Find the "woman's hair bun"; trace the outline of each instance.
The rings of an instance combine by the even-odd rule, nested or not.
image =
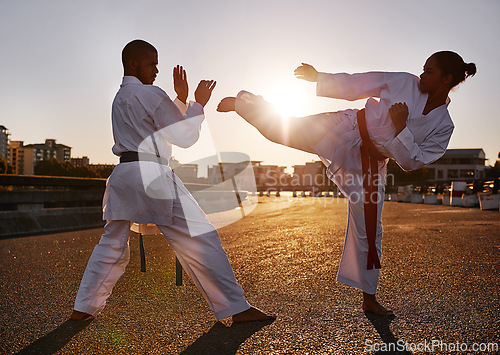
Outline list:
[[[465,67],[466,78],[472,76],[474,76],[476,73],[476,67],[475,63],[467,63],[466,62]]]
[[[437,65],[442,72],[443,75],[451,74],[453,78],[451,84],[451,89],[457,85],[462,82],[467,78],[476,74],[476,65],[473,63],[465,63],[460,55],[454,52],[450,51],[441,51],[433,54],[432,57],[436,59]]]

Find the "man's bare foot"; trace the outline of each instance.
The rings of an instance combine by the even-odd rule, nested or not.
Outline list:
[[[233,322],[237,323],[241,322],[260,321],[271,320],[275,320],[277,316],[273,315],[269,315],[258,309],[254,307],[252,307],[247,310],[234,315],[232,317]]]
[[[70,317],[71,320],[85,320],[93,317],[92,315],[87,313],[74,310]]]
[[[375,299],[375,295],[368,294],[363,292],[363,305],[362,307],[364,312],[370,312],[378,315],[385,316],[394,316],[394,315],[393,311],[388,309],[383,306]]]

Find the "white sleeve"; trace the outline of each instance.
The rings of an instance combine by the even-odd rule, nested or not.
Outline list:
[[[170,143],[183,148],[186,148],[192,145],[198,140],[204,116],[203,108],[198,102],[191,102],[187,105],[183,104],[180,100],[176,99],[175,105],[168,97],[165,97],[155,111],[153,119],[156,128],[161,136]]]
[[[403,170],[415,170],[423,167],[439,159],[445,152],[452,134],[454,127],[452,126],[447,126],[426,138],[421,144],[417,144],[412,133],[408,127],[406,127],[393,139],[386,144],[385,147]]]
[[[177,107],[183,116],[185,116],[187,112],[188,106],[185,102],[184,104],[178,97],[174,100],[174,103]]]
[[[316,90],[317,96],[327,97],[352,101],[372,97],[380,97],[381,90],[388,89],[396,91],[411,79],[416,78],[411,74],[407,73],[375,72],[369,72],[365,73],[353,74],[341,73],[335,74],[319,73],[318,77]]]

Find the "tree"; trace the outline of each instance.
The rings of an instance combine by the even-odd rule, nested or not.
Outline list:
[[[55,176],[69,176],[68,174],[73,164],[67,162],[63,163],[53,157],[52,159],[43,160],[37,163],[34,168],[34,175]]]
[[[95,178],[99,176],[95,170],[87,167],[74,167],[73,163],[67,162],[61,162],[54,158],[46,160],[43,160],[36,164],[34,171],[34,175],[57,176],[63,176],[80,177]]]
[[[102,178],[107,178],[110,176],[114,169],[114,167],[106,167],[106,168],[98,170],[95,170],[97,177]]]
[[[69,172],[69,176],[78,177],[96,178],[98,175],[94,169],[90,169],[89,167],[73,167]]]
[[[14,170],[13,166],[8,164],[7,161],[0,157],[0,174],[13,174]]]
[[[493,166],[489,166],[491,167],[487,170],[485,178],[488,179],[496,179],[500,178],[500,152],[498,155],[498,159]]]

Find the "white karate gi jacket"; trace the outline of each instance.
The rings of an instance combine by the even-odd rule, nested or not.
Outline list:
[[[419,78],[409,73],[370,72],[358,74],[335,74],[319,73],[317,84],[317,95],[327,97],[353,101],[368,98],[365,106],[367,127],[371,139],[382,154],[394,159],[405,170],[415,170],[433,162],[443,155],[448,145],[454,126],[447,109],[450,100],[425,115],[423,111],[429,96],[419,91]],[[352,202],[362,204],[362,172],[360,151],[361,139],[357,125],[356,110],[347,110],[331,114],[342,115],[343,119],[332,120],[331,128],[315,148],[319,156],[328,168],[327,172],[344,194],[350,197]],[[389,108],[396,102],[406,102],[409,110],[409,116],[406,127],[396,136],[396,131],[389,114]],[[379,174],[385,178],[387,160],[379,163]]]
[[[113,153],[118,156],[127,151],[149,153],[155,155],[157,150],[163,161],[167,161],[171,158],[172,144],[186,148],[197,142],[204,117],[203,108],[199,103],[191,102],[188,107],[177,99],[173,102],[163,90],[156,86],[143,84],[134,76],[125,76],[112,104],[112,123],[114,140]],[[179,194],[189,194],[181,181],[173,175],[170,167],[147,161],[120,163],[108,179],[103,200],[103,220],[126,220],[141,224],[172,225],[173,199]]]

